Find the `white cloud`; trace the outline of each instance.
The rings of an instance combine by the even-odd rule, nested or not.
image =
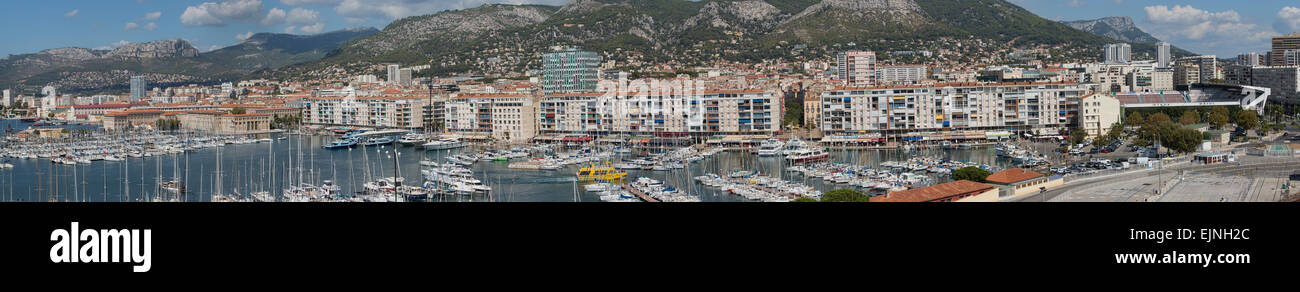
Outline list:
[[[123,29],[124,31],[128,31],[138,29],[139,27],[138,23],[130,22],[128,23],[126,23]]]
[[[1277,13],[1276,18],[1277,18],[1273,26],[1277,30],[1283,33],[1288,33],[1300,31],[1300,8],[1293,7],[1287,6],[1289,7],[1284,7]]]
[[[235,20],[244,21],[256,21],[262,17],[261,13],[263,9],[261,0],[229,0],[218,3],[214,2],[205,2],[197,6],[188,6],[180,18],[183,25],[190,26],[218,26],[225,25],[227,21]]]
[[[217,45],[212,45],[205,48],[201,48],[199,49],[201,53],[205,53],[217,50],[222,48],[221,46]]]
[[[1067,2],[1066,5],[1072,7],[1080,7],[1084,5],[1084,2],[1081,0],[1071,0]]]
[[[160,18],[162,14],[162,11],[159,11],[155,12],[147,13],[144,18],[142,18],[143,21],[147,21],[156,20]]]
[[[150,31],[156,30],[158,27],[155,23],[151,22],[142,27],[143,30]]]
[[[1158,38],[1177,44],[1193,51],[1200,51],[1206,53],[1230,55],[1247,51],[1257,51],[1267,46],[1264,41],[1278,33],[1253,23],[1244,22],[1240,14],[1233,10],[1214,12],[1199,9],[1191,6],[1176,5],[1171,7],[1164,5],[1156,5],[1144,7],[1149,25],[1149,32]]]
[[[288,24],[295,25],[308,25],[319,22],[320,14],[318,11],[300,8],[293,8],[288,14],[285,20]]]
[[[238,34],[234,37],[238,40],[242,41],[246,40],[251,37],[254,33],[252,32],[247,32],[242,34]]]
[[[343,0],[281,0],[280,2],[285,5],[293,6],[308,5],[312,5],[329,6],[336,5]]]
[[[261,25],[265,26],[269,26],[283,23],[286,17],[286,13],[284,10],[277,8],[273,8],[268,11],[266,16],[260,21]]]
[[[283,33],[288,34],[292,34],[296,28],[295,26],[287,26],[283,31]]]
[[[1149,6],[1144,8],[1147,13],[1148,19],[1154,23],[1177,24],[1195,24],[1207,21],[1232,22],[1240,22],[1240,16],[1236,11],[1230,10],[1219,12],[1211,12],[1195,8],[1189,5],[1185,6],[1177,5],[1170,7],[1163,5],[1158,5],[1154,6]]]
[[[324,31],[325,24],[323,23],[316,23],[316,24],[305,26],[300,27],[301,31],[307,34],[318,34]]]
[[[79,9],[75,9],[71,11],[64,14],[64,17],[68,17],[68,18],[76,16],[79,12]]]

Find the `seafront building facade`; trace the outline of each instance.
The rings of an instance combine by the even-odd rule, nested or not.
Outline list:
[[[395,129],[420,129],[424,124],[424,110],[428,99],[419,97],[350,97],[318,97],[306,99],[303,114],[303,123],[310,125],[335,126],[347,126]]]
[[[980,131],[997,132],[1010,131],[1052,133],[1073,124],[1080,98],[1088,91],[1085,86],[1074,83],[1003,83],[971,84],[942,84],[923,86],[865,87],[841,87],[822,93],[821,129],[828,136],[864,136],[894,140],[922,140],[922,133],[953,131]]]
[[[549,95],[540,103],[538,127],[542,134],[641,134],[672,133],[692,135],[769,135],[779,130],[782,108],[781,95],[775,90],[725,90],[688,93],[621,93],[614,95],[603,93],[574,93]]]
[[[538,104],[533,96],[513,94],[472,94],[452,97],[443,104],[444,112],[443,116],[445,128],[449,132],[473,136],[479,140],[490,138],[495,141],[511,143],[525,143],[537,135],[537,110]]]

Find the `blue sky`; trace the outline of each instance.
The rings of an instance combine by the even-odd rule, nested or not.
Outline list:
[[[28,53],[59,47],[112,48],[127,42],[141,42],[182,37],[203,51],[235,44],[253,32],[287,32],[297,34],[310,34],[354,27],[370,26],[380,28],[401,17],[434,13],[441,10],[473,7],[486,3],[523,3],[562,4],[565,0],[217,0],[195,1],[139,0],[62,0],[58,1],[7,1],[0,13],[0,22],[11,31],[0,42],[0,55]],[[1107,16],[1129,16],[1142,28],[1157,37],[1194,52],[1230,57],[1243,52],[1268,50],[1270,36],[1300,31],[1300,1],[1268,0],[1231,1],[1193,0],[1008,0],[1046,18],[1056,20],[1092,19]]]

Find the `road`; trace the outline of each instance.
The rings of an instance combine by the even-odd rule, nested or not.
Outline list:
[[[1235,164],[1191,165],[1184,162],[1173,164],[1162,169],[1131,171],[1077,180],[1046,192],[1012,199],[1011,201],[1030,202],[1050,201],[1064,194],[1106,185],[1113,185],[1120,186],[1121,190],[1133,192],[1133,196],[1126,196],[1125,202],[1140,199],[1142,193],[1148,193],[1156,188],[1159,182],[1166,181],[1178,174],[1180,170],[1188,173],[1207,174],[1229,174],[1248,175],[1252,172],[1273,172],[1282,173],[1296,170],[1300,170],[1300,160],[1292,157],[1242,157],[1243,163],[1239,166]]]

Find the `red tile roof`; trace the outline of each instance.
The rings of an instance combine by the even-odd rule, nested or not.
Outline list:
[[[940,201],[947,198],[965,195],[972,195],[986,192],[996,187],[966,180],[960,180],[942,184],[898,192],[889,193],[885,195],[877,196],[870,199],[871,202],[925,202]]]
[[[151,114],[149,113],[157,114],[163,112],[160,110],[143,109],[141,110],[127,110],[123,111],[106,113],[105,115],[110,116],[125,116],[133,114]]]
[[[1019,168],[1012,168],[988,176],[985,180],[987,182],[999,184],[1012,184],[1036,178],[1043,177],[1043,175],[1039,173]]]

